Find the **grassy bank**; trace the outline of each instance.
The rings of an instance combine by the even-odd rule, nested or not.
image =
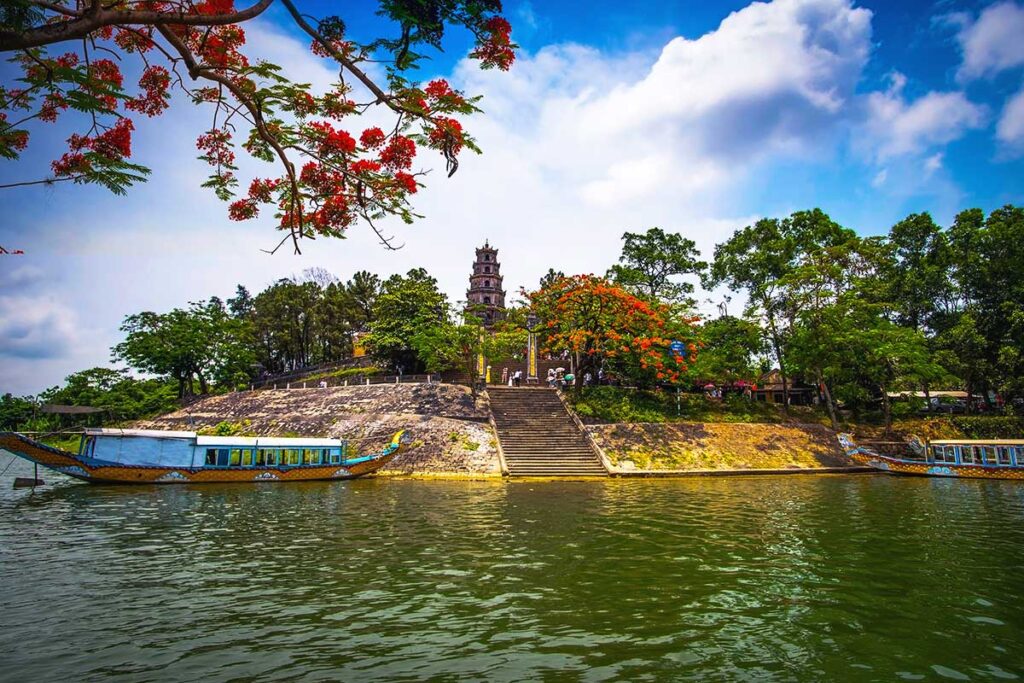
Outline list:
[[[789,415],[784,415],[779,405],[747,400],[740,396],[732,396],[723,400],[711,400],[702,394],[682,393],[677,404],[676,394],[668,391],[650,391],[603,386],[586,388],[578,399],[570,391],[567,396],[584,422],[593,424],[610,423],[662,423],[685,422],[718,423],[786,423],[831,425],[826,412],[820,407],[790,406]],[[929,439],[962,438],[1024,438],[1024,417],[988,415],[935,415],[897,418],[893,425],[894,437],[905,438],[914,435]],[[885,432],[881,412],[854,412],[841,410],[841,429],[853,432],[862,437],[881,438]]]
[[[893,439],[906,439],[915,435],[926,440],[947,439],[996,439],[1000,438],[1017,439],[1024,438],[1024,418],[1011,416],[938,416],[906,418],[893,422]],[[860,422],[853,426],[852,431],[859,436],[870,438],[884,438],[884,427],[879,424]]]
[[[608,386],[586,387],[578,398],[570,391],[567,396],[582,420],[589,423],[652,423],[675,422],[756,423],[780,423],[786,421],[778,405],[748,400],[737,394],[721,400],[708,399],[704,394],[688,393],[675,394],[669,391],[631,389]],[[790,421],[807,422],[819,422],[825,417],[819,410],[793,405],[790,409]]]

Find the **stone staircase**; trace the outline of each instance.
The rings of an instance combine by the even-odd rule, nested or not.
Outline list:
[[[554,390],[545,388],[524,388],[488,387],[491,409],[503,455],[510,474],[515,477],[579,477],[604,476],[608,474],[587,438],[581,431]]]

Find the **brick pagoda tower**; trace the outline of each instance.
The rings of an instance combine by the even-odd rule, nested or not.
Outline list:
[[[467,291],[467,310],[479,316],[486,327],[490,325],[503,318],[505,306],[505,292],[502,288],[502,277],[500,273],[500,265],[497,260],[497,250],[491,247],[486,241],[484,246],[476,249],[476,255],[470,280],[470,287]]]

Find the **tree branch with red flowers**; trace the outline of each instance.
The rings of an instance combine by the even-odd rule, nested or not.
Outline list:
[[[33,135],[60,120],[80,129],[67,137],[68,150],[51,164],[51,177],[12,183],[1,188],[71,180],[74,184],[99,184],[120,195],[149,175],[149,169],[132,160],[132,136],[138,116],[159,117],[169,108],[174,90],[212,112],[210,128],[199,135],[196,146],[212,172],[204,185],[229,204],[228,217],[246,221],[269,211],[297,252],[302,238],[341,237],[359,221],[371,227],[386,246],[394,248],[377,224],[391,216],[410,224],[416,217],[410,202],[428,169],[414,167],[420,147],[440,152],[450,176],[456,171],[461,150],[480,151],[459,120],[479,111],[476,98],[454,89],[443,79],[422,84],[411,79],[427,48],[440,49],[445,27],[461,27],[473,33],[477,43],[470,55],[485,68],[509,69],[515,57],[509,23],[499,16],[500,0],[380,0],[380,13],[394,22],[399,36],[360,43],[349,37],[341,17],[308,18],[292,0],[280,0],[292,21],[311,38],[311,52],[338,65],[339,79],[326,92],[314,93],[308,84],[294,82],[277,66],[246,53],[244,24],[263,14],[275,0],[260,0],[237,9],[233,0],[12,0],[0,10],[0,48],[21,72],[14,82],[0,84],[0,157],[19,160]],[[240,192],[236,153],[239,146],[252,158],[278,166],[277,176],[252,178],[246,192]],[[358,127],[358,117],[376,106],[386,107],[396,118],[390,128]],[[375,81],[360,64],[370,60],[384,64],[385,77]],[[137,91],[125,86],[126,73],[137,79]],[[49,50],[65,43],[58,55]]]

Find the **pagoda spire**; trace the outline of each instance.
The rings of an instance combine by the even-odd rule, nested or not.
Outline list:
[[[504,317],[506,293],[502,285],[503,278],[500,272],[500,264],[497,259],[498,250],[490,246],[488,239],[482,247],[477,247],[470,277],[470,286],[467,292],[467,311],[477,315],[487,327]]]

